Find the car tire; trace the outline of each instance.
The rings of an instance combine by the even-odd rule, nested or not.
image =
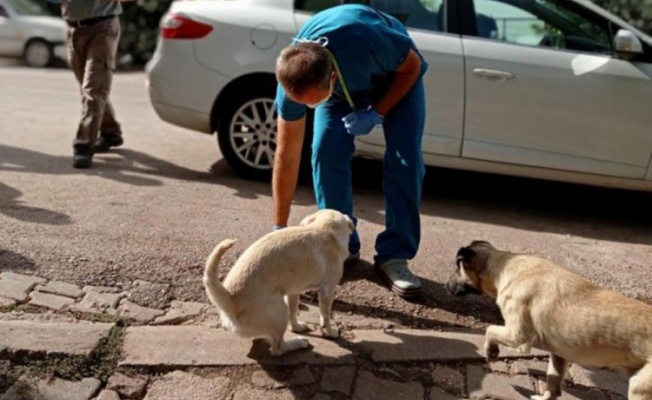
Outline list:
[[[240,87],[234,91],[234,95],[225,104],[217,124],[217,137],[220,150],[224,158],[239,176],[249,180],[264,181],[270,181],[272,176],[273,156],[276,149],[277,117],[274,101],[276,90],[276,82],[272,80],[268,82],[259,82]],[[309,113],[306,126],[300,171],[300,180],[310,179],[310,163],[312,132],[312,117]]]
[[[31,39],[25,46],[23,54],[23,58],[25,62],[29,67],[38,68],[44,68],[52,65],[54,58],[54,52],[52,44],[51,44],[44,40],[40,39]]]

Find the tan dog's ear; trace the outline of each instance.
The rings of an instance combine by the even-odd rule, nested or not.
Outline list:
[[[475,251],[468,247],[463,247],[458,250],[456,257],[456,265],[458,270],[462,268],[469,269],[475,269],[473,261],[477,254]]]
[[[345,217],[352,232],[354,232],[356,228],[354,223],[349,217],[345,215]]]

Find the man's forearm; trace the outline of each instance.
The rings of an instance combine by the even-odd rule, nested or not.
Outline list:
[[[278,125],[277,146],[275,154],[272,182],[272,189],[274,205],[274,225],[281,226],[286,226],[289,219],[291,204],[296,188],[301,157],[301,152],[305,128],[305,117],[296,121],[286,121],[280,118],[278,120]]]
[[[407,94],[419,77],[421,66],[421,60],[414,50],[411,50],[405,61],[396,72],[387,90],[382,98],[374,105],[375,111],[384,116]]]

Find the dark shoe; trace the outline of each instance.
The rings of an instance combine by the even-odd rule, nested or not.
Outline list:
[[[93,152],[89,146],[83,145],[74,145],[73,168],[87,168],[91,167],[92,163]]]
[[[94,144],[94,149],[95,153],[101,153],[109,151],[113,147],[117,147],[121,146],[124,142],[122,137],[117,135],[113,135],[109,136],[100,136],[95,145]]]
[[[360,252],[355,252],[357,253],[350,254],[344,262],[344,269],[349,268],[353,266],[359,262],[360,260]]]

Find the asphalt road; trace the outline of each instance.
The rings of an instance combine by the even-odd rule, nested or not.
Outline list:
[[[125,133],[126,144],[115,152],[95,156],[94,169],[77,171],[71,167],[71,145],[80,112],[78,90],[70,70],[34,70],[6,64],[0,70],[0,269],[22,273],[33,273],[78,284],[125,286],[138,279],[172,284],[171,298],[206,301],[201,281],[203,263],[215,244],[226,237],[240,240],[220,270],[226,272],[231,261],[250,243],[270,230],[272,222],[271,185],[241,180],[235,175],[221,157],[214,137],[174,127],[159,120],[148,102],[142,73],[121,73],[115,77],[112,99]],[[544,256],[602,285],[650,302],[652,275],[652,195],[440,169],[428,169],[422,208],[422,243],[412,268],[424,280],[425,296],[411,303],[398,298],[383,286],[371,269],[374,239],[384,225],[384,207],[378,162],[355,162],[355,198],[365,262],[348,271],[337,296],[336,311],[387,317],[415,327],[479,324],[499,320],[492,303],[478,298],[460,300],[449,297],[442,285],[454,270],[454,259],[457,249],[475,239],[489,240],[498,248]],[[309,183],[300,185],[291,217],[292,224],[315,210],[314,197]]]

